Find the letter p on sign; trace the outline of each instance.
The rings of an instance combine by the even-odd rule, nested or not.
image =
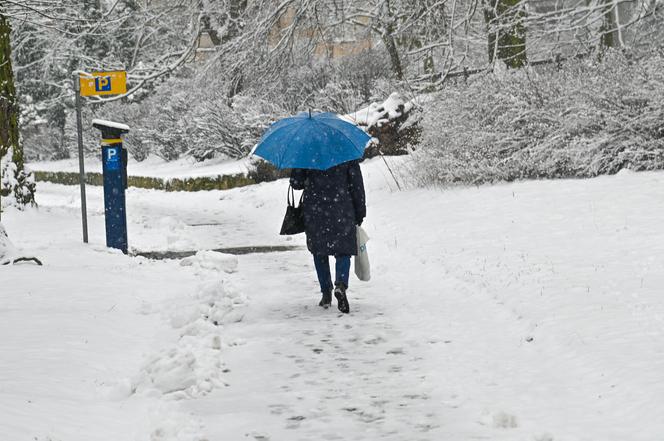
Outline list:
[[[120,170],[120,156],[119,147],[107,147],[105,150],[105,156],[106,170]]]
[[[95,78],[95,90],[98,92],[104,92],[111,91],[111,77],[109,76],[100,76]]]
[[[117,148],[109,148],[107,151],[107,161],[110,162],[117,161],[117,157],[116,159],[118,153]]]

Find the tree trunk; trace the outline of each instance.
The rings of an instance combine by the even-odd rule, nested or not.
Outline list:
[[[10,32],[11,30],[7,19],[4,15],[2,10],[0,10],[0,175],[4,169],[2,162],[11,147],[18,144],[17,112],[15,110],[15,91],[11,61]],[[2,202],[1,198],[8,195],[10,190],[4,188],[4,176],[0,176],[0,219],[1,221]]]
[[[237,37],[241,32],[243,27],[242,25],[241,18],[248,6],[247,0],[230,0],[228,7],[228,15],[225,24],[225,31],[223,35],[219,36],[217,29],[212,29],[209,22],[209,18],[205,17],[208,21],[204,23],[216,46],[217,45],[225,43]]]
[[[383,32],[382,37],[383,42],[390,57],[391,67],[392,65],[392,70],[398,80],[403,80],[403,70],[399,54],[397,45],[393,35],[394,29],[393,31],[394,26],[390,23]]]
[[[7,19],[0,10],[0,158],[5,156],[10,147],[18,147],[18,110],[11,59],[10,34],[11,30]]]
[[[600,28],[600,53],[607,49],[616,47],[615,35],[616,31],[616,19],[615,15],[617,12],[614,7],[613,0],[605,0],[605,7],[603,13],[602,25]]]
[[[0,174],[4,169],[6,174],[11,172],[14,176],[0,176],[0,208],[2,196],[8,196],[12,193],[19,207],[34,202],[34,182],[32,176],[24,171],[23,152],[19,142],[19,133],[18,126],[19,110],[14,81],[14,74],[12,69],[10,37],[11,29],[8,18],[4,15],[0,5],[0,161],[11,161],[14,165],[6,163],[0,165]],[[11,157],[7,155],[11,148]]]
[[[526,31],[523,21],[525,13],[521,6],[521,0],[485,0],[484,15],[488,30],[488,44],[489,62],[494,63],[496,59],[502,60],[509,68],[521,68],[527,63],[526,48]]]

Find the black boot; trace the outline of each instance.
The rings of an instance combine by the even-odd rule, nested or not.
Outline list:
[[[326,309],[330,307],[331,306],[332,296],[332,291],[330,290],[326,292],[323,292],[319,305],[320,306]]]
[[[338,309],[343,313],[349,313],[349,305],[346,294],[346,285],[342,282],[336,282],[335,285],[334,294],[338,302]]]

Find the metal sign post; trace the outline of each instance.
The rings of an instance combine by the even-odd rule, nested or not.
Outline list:
[[[81,106],[80,83],[79,74],[74,79],[74,86],[76,93],[75,101],[77,128],[78,147],[79,165],[79,175],[81,199],[81,210],[83,234],[83,242],[88,243],[87,207],[86,199],[85,176],[83,142],[82,125]]]

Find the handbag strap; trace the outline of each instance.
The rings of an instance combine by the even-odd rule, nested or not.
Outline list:
[[[288,206],[294,206],[294,190],[292,186],[290,184],[288,189],[287,196],[287,200]]]
[[[289,187],[287,195],[287,200],[288,206],[296,207],[295,206],[295,201],[294,190],[291,184]],[[303,200],[304,192],[302,192],[298,206],[301,206]]]

